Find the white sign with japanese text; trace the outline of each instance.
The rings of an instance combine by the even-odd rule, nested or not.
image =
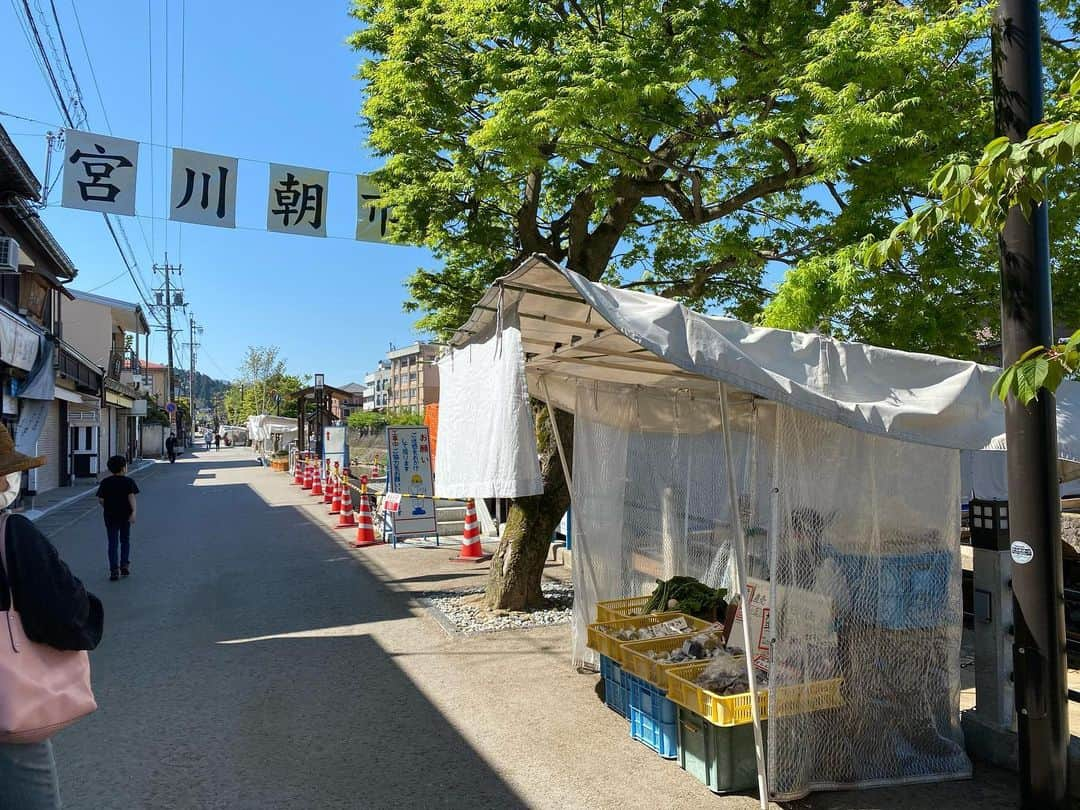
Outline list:
[[[393,514],[393,530],[396,537],[428,536],[437,534],[429,435],[429,428],[422,426],[391,426],[386,428],[388,446],[387,491],[401,494],[398,512]]]
[[[326,209],[327,205],[329,172],[320,170],[271,163],[270,168],[267,210],[267,231],[322,237],[326,237]]]
[[[360,241],[381,242],[387,242],[390,225],[394,222],[390,208],[380,204],[381,194],[377,187],[367,175],[357,175],[357,218],[355,238]]]
[[[235,204],[238,161],[234,158],[175,148],[172,151],[172,162],[169,218],[175,221],[235,228]]]
[[[62,206],[120,215],[133,216],[135,212],[136,180],[138,161],[139,144],[134,141],[74,130],[66,130],[65,135],[62,197]]]

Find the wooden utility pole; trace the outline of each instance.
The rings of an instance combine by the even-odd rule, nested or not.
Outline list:
[[[1056,399],[1051,392],[1045,390],[1026,408],[1013,396],[1006,402],[1006,424],[1010,531],[1015,629],[1013,649],[1018,736],[1021,806],[1028,810],[1053,810],[1068,807],[1068,720],[1063,579],[1060,533],[1060,492],[1057,469]],[[1002,300],[1003,362],[1007,367],[1032,347],[1053,345],[1047,205],[1035,205],[1027,217],[1017,205],[1009,211],[999,242]],[[1032,126],[1043,119],[1040,10],[1038,0],[1000,0],[994,19],[993,67],[996,132],[1015,142],[1024,140]]]

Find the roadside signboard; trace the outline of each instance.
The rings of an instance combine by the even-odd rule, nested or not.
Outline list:
[[[165,406],[166,412],[171,415],[176,413],[177,409],[177,405],[173,402],[168,402]]]
[[[437,536],[437,530],[428,427],[421,426],[390,426],[386,428],[388,452],[386,491],[401,494],[400,505],[396,513],[387,511],[392,517],[392,529],[395,540],[410,537]]]

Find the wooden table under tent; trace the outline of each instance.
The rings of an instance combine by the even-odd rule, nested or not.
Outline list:
[[[753,711],[761,801],[798,798],[814,790],[849,789],[970,777],[959,715],[961,618],[961,453],[1002,446],[1004,408],[989,394],[998,370],[970,362],[889,350],[702,315],[666,299],[596,283],[535,256],[489,288],[440,361],[440,443],[435,477],[437,497],[515,497],[542,492],[529,396],[574,415],[572,459],[563,457],[573,505],[574,664],[598,664],[585,639],[597,602],[648,593],[657,579],[686,574],[747,600],[750,589],[768,593],[768,624],[757,652],[768,659],[767,685],[745,655],[750,691],[767,693],[770,707],[822,680],[841,679],[839,706],[817,711],[775,711],[766,723]],[[1061,474],[1080,474],[1080,387],[1066,381],[1058,393]],[[756,646],[748,621],[743,638],[728,640],[744,650]]]

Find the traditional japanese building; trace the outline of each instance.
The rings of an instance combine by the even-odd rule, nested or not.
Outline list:
[[[76,277],[76,267],[40,218],[38,208],[41,185],[5,131],[0,126],[0,388],[3,392],[0,419],[10,429],[20,452],[47,456],[47,465],[29,472],[24,480],[24,491],[32,495],[70,482],[72,448],[85,437],[69,423],[69,406],[101,401],[103,370],[63,340],[63,304],[72,297],[62,286]]]

